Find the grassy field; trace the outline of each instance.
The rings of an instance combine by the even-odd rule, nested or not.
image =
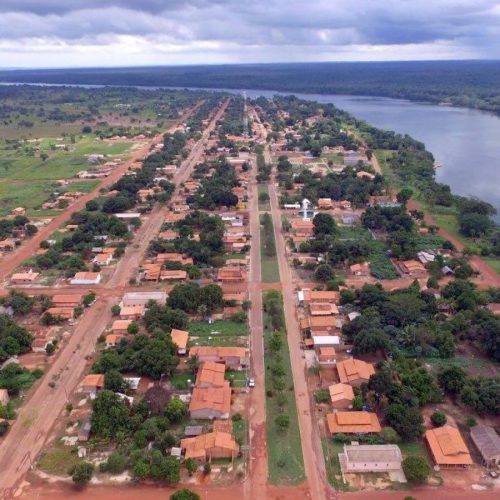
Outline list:
[[[218,320],[210,324],[206,321],[196,321],[191,323],[188,328],[190,335],[190,345],[211,346],[246,346],[248,343],[248,327],[246,323],[240,323],[222,320]]]
[[[338,226],[339,235],[339,239],[344,240],[369,241],[373,239],[371,233],[365,228],[361,226],[356,225],[352,226]]]
[[[93,153],[111,155],[121,155],[129,151],[131,144],[122,142],[110,143],[98,140],[95,136],[84,136],[77,139],[74,144],[68,142],[68,151],[52,148],[59,142],[54,139],[45,139],[35,143],[21,143],[17,147],[0,140],[0,215],[6,214],[16,207],[21,206],[31,210],[40,206],[57,187],[54,182],[61,179],[70,179],[79,171],[89,169],[90,165],[85,155]],[[76,183],[67,189],[74,190],[89,191],[98,184],[94,181],[85,181],[85,183]],[[46,160],[42,159],[41,154],[47,155]]]
[[[266,404],[266,422],[268,453],[268,469],[269,481],[273,484],[282,484],[291,485],[301,483],[305,478],[302,451],[292,373],[288,346],[286,334],[282,336],[283,340],[281,350],[274,356],[268,347],[269,338],[272,331],[268,315],[264,312],[264,334],[266,374],[265,379],[266,391],[272,391],[274,397],[267,397]],[[285,371],[284,379],[287,385],[284,392],[286,396],[286,403],[280,407],[278,403],[278,397],[275,393],[269,366],[272,362],[276,362],[277,354],[282,360],[282,365]],[[278,429],[275,423],[276,417],[282,414],[288,415],[290,419],[290,424],[288,429],[284,431]]]
[[[60,445],[62,447],[53,448],[43,452],[38,462],[38,468],[41,470],[50,474],[65,475],[68,473],[69,468],[80,461],[78,458],[76,450],[72,447]]]

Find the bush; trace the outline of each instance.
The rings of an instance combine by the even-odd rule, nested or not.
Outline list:
[[[424,483],[427,479],[431,473],[431,469],[424,457],[420,456],[408,456],[402,461],[403,470],[408,481],[415,483]]]
[[[186,488],[179,490],[174,493],[170,496],[170,500],[200,500],[200,496],[196,493]]]
[[[477,420],[473,417],[468,417],[466,420],[466,425],[471,428],[476,426],[477,424]]]
[[[431,420],[432,424],[436,427],[441,427],[445,425],[447,421],[447,417],[446,416],[443,412],[439,411],[435,411],[431,416]]]
[[[401,442],[401,438],[393,428],[386,426],[388,427],[383,427],[381,431],[381,435],[385,442],[387,443],[396,444],[400,442]]]
[[[280,415],[275,418],[275,423],[278,428],[283,431],[289,428],[290,424],[290,417],[287,415]]]
[[[325,389],[321,389],[316,391],[315,390],[314,397],[317,403],[328,403],[330,400],[330,394],[329,390]]]
[[[127,465],[127,458],[119,453],[116,452],[111,454],[106,462],[100,464],[100,468],[101,472],[107,472],[113,474],[120,474],[126,469]]]
[[[193,458],[188,458],[185,463],[189,476],[192,476],[198,469],[198,465],[195,460],[191,459]]]
[[[94,468],[94,464],[87,462],[80,462],[71,467],[69,471],[69,475],[70,474],[74,483],[79,486],[85,486],[91,479],[93,474]]]

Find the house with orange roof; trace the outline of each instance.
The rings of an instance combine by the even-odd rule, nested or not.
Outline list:
[[[354,393],[353,389],[351,385],[342,383],[332,384],[334,385],[329,386],[329,390],[331,402],[334,409],[341,410],[347,410],[351,408],[354,400]]]
[[[322,210],[326,210],[334,208],[333,207],[332,199],[330,198],[319,198],[317,203],[318,209]]]
[[[362,383],[367,383],[371,375],[375,374],[374,366],[359,359],[350,358],[342,361],[337,362],[337,369],[339,377],[341,383],[349,384],[356,387],[360,387]]]
[[[117,347],[120,342],[125,336],[121,334],[108,334],[105,339],[105,348],[108,349],[112,348]]]
[[[74,308],[72,307],[51,307],[45,312],[55,317],[63,318],[64,320],[68,320],[73,319],[74,315]]]
[[[382,429],[376,414],[364,411],[338,411],[326,415],[328,431],[332,435],[339,433],[350,434],[358,434],[379,433]]]
[[[339,314],[339,310],[336,304],[332,303],[324,303],[318,302],[320,303],[310,303],[309,308],[311,316],[330,316]]]
[[[81,303],[83,298],[83,294],[57,294],[52,296],[52,304],[56,307],[71,307],[73,308],[79,306]]]
[[[424,265],[420,262],[414,259],[400,262],[396,263],[398,267],[403,274],[406,274],[413,278],[419,279],[426,278],[428,273]]]
[[[304,236],[308,237],[313,235],[314,226],[312,220],[306,220],[299,218],[297,218],[291,221],[291,226],[293,233],[297,236]]]
[[[189,407],[190,418],[195,419],[228,419],[230,414],[231,402],[231,390],[228,380],[224,387],[194,387]]]
[[[338,303],[340,299],[340,292],[336,291],[306,290],[299,291],[298,296],[299,300],[308,303]]]
[[[147,263],[149,264],[143,264],[144,273],[143,278],[145,281],[157,283],[160,279],[161,271],[161,264]]]
[[[81,385],[83,393],[86,393],[94,398],[98,391],[102,390],[104,388],[104,384],[105,374],[88,374],[84,379]]]
[[[171,329],[171,337],[172,341],[176,346],[178,350],[178,355],[182,355],[186,354],[187,350],[187,346],[189,337],[189,333],[187,331],[176,329]]]
[[[165,269],[167,270],[162,270],[160,273],[160,281],[182,281],[187,279],[187,272],[183,270],[171,270]]]
[[[113,256],[111,253],[98,253],[94,258],[92,262],[100,266],[106,266],[110,264],[112,260]]]
[[[325,366],[331,365],[332,366],[336,364],[336,360],[337,356],[336,351],[334,347],[324,346],[326,347],[321,347],[317,348],[316,355],[317,360],[319,364]]]
[[[234,459],[238,453],[239,447],[232,434],[219,431],[203,434],[193,437],[185,438],[181,440],[181,448],[184,452],[184,459],[192,459],[200,462],[204,462],[222,458],[230,459]]]
[[[14,273],[9,281],[13,284],[30,284],[34,282],[38,278],[40,274],[36,272],[33,272],[31,269],[27,272]]]
[[[447,468],[468,468],[473,462],[469,451],[465,442],[460,434],[459,430],[449,425],[427,430],[424,436],[429,450],[433,459],[434,463],[440,467]]]
[[[225,372],[226,366],[223,364],[210,361],[202,364],[199,368],[197,374],[195,383],[196,387],[223,387],[228,384],[225,378]]]
[[[224,293],[223,296],[223,300],[226,302],[232,302],[237,304],[240,305],[247,299],[247,294],[244,292],[240,292],[238,293]]]
[[[163,240],[170,241],[174,240],[179,237],[179,235],[178,231],[172,230],[167,230],[159,233],[158,238]]]
[[[134,321],[132,320],[126,320],[118,319],[113,322],[111,329],[112,333],[118,335],[124,335],[128,333],[128,326]]]
[[[127,320],[138,320],[144,315],[145,311],[145,307],[141,305],[137,305],[135,306],[125,306],[121,307],[120,314],[120,319]]]
[[[234,282],[239,282],[246,281],[246,271],[238,267],[231,267],[228,266],[218,269],[217,280],[221,282],[225,282],[229,283]]]
[[[199,363],[211,361],[219,363],[223,363],[228,367],[234,369],[239,369],[248,366],[249,362],[249,350],[242,347],[236,347],[222,346],[218,347],[206,346],[192,346],[189,352],[189,357],[197,357]]]
[[[369,276],[370,274],[370,266],[368,262],[364,262],[360,263],[357,263],[350,266],[350,271],[352,275],[357,276]]]

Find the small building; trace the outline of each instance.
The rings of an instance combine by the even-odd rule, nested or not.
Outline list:
[[[163,281],[183,281],[187,279],[187,272],[184,270],[162,270],[160,273],[160,280]]]
[[[147,292],[129,292],[124,295],[121,302],[121,307],[132,306],[145,306],[151,301],[157,302],[158,304],[163,305],[165,304],[167,297],[167,293],[160,291],[149,291]]]
[[[228,367],[232,369],[238,369],[247,367],[249,364],[249,350],[242,347],[230,347],[223,346],[219,347],[205,346],[192,346],[189,352],[189,357],[197,357],[198,362],[201,363],[211,361],[219,363],[223,363]]]
[[[468,449],[458,429],[446,424],[445,426],[427,430],[425,433],[425,439],[429,450],[435,464],[443,468],[468,468],[473,462]]]
[[[75,308],[81,304],[83,298],[83,294],[57,294],[52,296],[52,303],[54,307],[62,307]]]
[[[84,379],[82,383],[82,391],[87,394],[93,397],[101,390],[104,388],[104,384],[105,374],[88,374]]]
[[[213,458],[218,459],[223,458],[234,459],[239,451],[239,447],[232,434],[221,432],[213,432],[211,433],[203,434],[193,437],[185,438],[181,440],[181,447],[185,452],[185,459],[191,459],[202,462],[211,461]]]
[[[45,312],[55,317],[61,318],[65,320],[68,320],[73,319],[74,315],[74,308],[72,307],[51,307]]]
[[[117,347],[122,339],[124,338],[124,335],[118,334],[110,334],[106,336],[105,341],[105,348],[107,349]]]
[[[120,319],[125,320],[138,320],[144,315],[145,311],[145,307],[141,305],[135,305],[133,306],[125,306],[121,307],[120,314]]]
[[[198,425],[194,426],[186,426],[184,432],[184,436],[187,437],[192,437],[197,436],[203,433],[203,426],[201,425]]]
[[[318,209],[323,210],[333,209],[333,204],[331,198],[319,198],[317,203]]]
[[[360,387],[362,383],[367,383],[371,375],[375,374],[375,369],[372,365],[361,360],[351,358],[343,361],[340,361],[336,364],[339,377],[341,383],[349,384],[356,387]]]
[[[479,452],[483,460],[483,464],[490,469],[498,468],[500,465],[500,437],[492,426],[478,425],[471,429],[471,438]]]
[[[398,263],[398,266],[401,272],[413,278],[425,278],[427,275],[427,271],[423,264],[416,260],[409,260],[403,261]]]
[[[178,354],[183,355],[187,353],[187,346],[189,337],[189,333],[187,331],[176,329],[172,329],[171,334],[172,341],[176,346],[178,350]]]
[[[39,276],[39,273],[35,272],[34,272],[30,269],[28,272],[16,273],[13,274],[10,280],[12,284],[30,284],[34,282]]]
[[[350,272],[355,276],[368,276],[370,273],[370,267],[369,263],[365,262],[361,263],[359,263],[351,265],[350,268]]]
[[[132,320],[124,320],[120,319],[114,321],[111,328],[113,334],[118,335],[124,335],[128,333],[128,329],[129,325],[134,321]]]
[[[98,272],[79,272],[70,280],[70,284],[75,285],[96,285],[100,283],[101,279],[101,274]]]
[[[305,289],[298,292],[298,298],[300,302],[313,303],[337,303],[340,299],[340,292],[336,291],[321,291],[309,290]]]
[[[311,316],[325,316],[338,315],[339,311],[337,305],[333,303],[310,303],[309,308]]]
[[[393,444],[375,445],[360,444],[352,445],[344,445],[343,453],[338,454],[341,469],[343,473],[383,472],[400,471],[402,468],[402,456],[401,451],[398,446]]]
[[[319,347],[316,352],[316,357],[319,365],[327,366],[331,366],[335,365],[337,356],[336,351],[334,347]]]
[[[332,405],[334,409],[341,410],[347,410],[351,408],[354,400],[354,392],[352,386],[347,384],[339,383],[329,386],[329,391]]]
[[[217,363],[209,361],[202,364],[198,370],[195,383],[196,387],[222,387],[226,386],[225,373],[225,365],[221,363]]]
[[[194,387],[189,408],[190,419],[228,419],[230,414],[231,402],[231,389],[228,381],[225,386],[216,388],[210,387]]]
[[[328,429],[331,435],[339,433],[350,434],[357,434],[378,433],[382,430],[378,418],[376,414],[364,411],[338,411],[333,413],[327,414],[327,423]]]
[[[100,266],[108,266],[111,262],[113,257],[111,253],[99,253],[94,257],[93,262],[94,263]]]

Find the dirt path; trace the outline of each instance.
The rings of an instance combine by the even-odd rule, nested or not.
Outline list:
[[[106,178],[93,190],[78,199],[60,214],[55,217],[45,226],[41,229],[31,238],[27,240],[17,249],[12,253],[4,257],[0,262],[0,283],[13,272],[15,268],[34,255],[41,242],[49,238],[49,236],[69,220],[73,213],[83,209],[86,203],[99,195],[100,189],[109,187],[123,176],[133,164],[147,156],[152,146],[161,142],[164,134],[162,133],[149,140],[145,146],[136,152],[127,160],[111,172],[111,174]],[[170,132],[174,131],[178,124],[181,123],[191,116],[202,103],[202,101],[182,115],[169,129]]]
[[[61,348],[56,359],[30,396],[28,401],[19,410],[17,418],[9,432],[2,442],[0,450],[0,498],[10,498],[24,475],[35,461],[58,415],[63,409],[68,397],[76,388],[86,368],[86,357],[94,352],[97,339],[111,319],[110,306],[119,300],[118,287],[128,279],[130,270],[139,263],[151,239],[155,237],[161,226],[167,208],[156,209],[149,221],[138,231],[139,243],[130,245],[127,257],[117,267],[114,275],[108,284],[109,295],[105,300],[101,297],[97,304],[83,315],[68,343]],[[224,112],[229,102],[228,98],[214,116],[211,122],[181,168],[175,179],[178,185],[188,178],[200,158],[211,131]],[[49,383],[55,378],[61,378],[54,388],[49,387]],[[62,292],[64,287],[57,291]]]
[[[80,320],[68,342],[59,352],[57,357],[28,400],[20,409],[16,420],[7,435],[3,438],[0,449],[0,498],[10,498],[17,486],[36,459],[54,423],[68,400],[68,396],[75,390],[87,366],[86,357],[94,352],[97,339],[111,319],[110,306],[114,301],[110,299],[97,302]],[[55,380],[56,384],[53,389],[48,384]]]

